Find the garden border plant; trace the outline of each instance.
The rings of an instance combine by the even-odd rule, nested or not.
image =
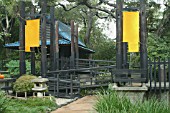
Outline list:
[[[168,113],[170,110],[170,106],[168,106],[168,104],[163,101],[160,101],[154,97],[150,98],[152,99],[145,100],[142,102],[131,103],[129,99],[124,96],[119,96],[117,92],[116,91],[108,90],[103,90],[103,91],[98,93],[97,103],[95,104],[94,109],[99,113]]]

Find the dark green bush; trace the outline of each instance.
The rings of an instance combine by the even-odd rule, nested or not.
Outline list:
[[[34,85],[34,84],[30,81],[38,77],[31,75],[24,75],[20,77],[19,77],[16,81],[13,86],[14,91],[19,92],[28,92],[32,91],[32,89]]]

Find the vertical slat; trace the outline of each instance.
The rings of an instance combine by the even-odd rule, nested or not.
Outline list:
[[[78,94],[80,95],[81,88],[80,79],[80,74],[78,74]]]
[[[146,27],[147,26],[146,23],[146,5],[145,0],[140,0],[140,59],[141,59],[140,61],[141,65],[141,69],[145,69],[147,70],[148,63],[146,62],[148,61],[147,58],[147,52],[146,41],[147,43],[146,34],[147,34]],[[141,76],[143,79],[144,77],[149,78],[147,77],[148,75],[149,74],[144,75],[143,73]]]
[[[127,61],[128,63],[127,59],[128,55],[127,57],[127,42],[124,42],[123,45],[123,68],[125,69],[129,68],[127,66]]]
[[[166,73],[166,61],[164,57],[163,69],[165,70],[163,70],[164,76],[164,92],[166,92],[166,76],[167,78]]]
[[[57,97],[59,97],[59,87],[60,83],[59,76],[60,73],[58,73],[57,76]]]
[[[19,49],[20,50],[19,53],[20,59],[19,57],[20,60],[20,64],[19,62],[20,67],[19,65],[20,69],[20,76],[26,73],[26,69],[25,58],[25,47],[24,49],[25,43],[25,20],[22,19],[25,19],[25,3],[26,2],[22,1],[20,3],[20,15],[21,17],[19,21],[20,21],[19,31],[20,29],[19,36],[19,40],[20,44]]]
[[[169,84],[169,93],[170,91],[170,58],[168,58],[168,72]]]
[[[42,28],[42,32],[41,43],[42,41],[41,50],[41,74],[44,78],[46,76],[47,66],[47,54],[46,39],[46,12],[47,2],[48,1],[44,0],[42,2],[42,11],[43,17]]]
[[[73,98],[73,74],[71,74],[70,77],[71,81],[70,88],[71,98]]]
[[[150,62],[149,66],[150,70],[149,68],[150,71],[149,73],[150,81],[150,93],[152,90],[152,66],[150,58],[149,60],[149,64]]]
[[[157,81],[156,76],[156,58],[154,58],[154,91],[156,94],[156,87],[157,89],[156,84]]]
[[[158,63],[158,72],[159,84],[159,92],[161,95],[161,74],[160,71],[161,73],[160,68],[161,70],[160,66],[161,62],[160,64],[160,58],[159,56]]]

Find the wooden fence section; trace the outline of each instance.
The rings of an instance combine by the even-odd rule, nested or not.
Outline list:
[[[157,92],[161,93],[169,90],[170,92],[170,58],[167,59],[155,58],[153,60],[149,60],[148,69],[149,81],[147,85],[149,88],[150,93],[151,91],[153,92],[154,90],[155,94]]]
[[[52,71],[48,72],[49,86],[49,91],[52,91],[53,95],[57,96],[58,97],[73,97],[79,95],[81,90],[85,88],[92,88],[103,87],[108,86],[108,84],[113,82],[113,78],[111,71],[114,67],[115,69],[115,65],[110,65],[116,63],[114,62],[110,61],[94,60],[80,59],[75,61],[77,64],[75,67],[75,69],[65,69],[56,71]]]

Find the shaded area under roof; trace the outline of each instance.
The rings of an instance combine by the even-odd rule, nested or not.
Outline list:
[[[17,40],[17,42],[7,44],[6,43],[4,47],[6,48],[15,49],[19,49],[20,44]],[[59,41],[59,45],[70,45],[70,41],[68,41],[64,39],[60,39]],[[92,53],[96,52],[94,51],[93,50],[86,47],[80,46],[79,44],[79,48],[85,49],[86,50]],[[50,41],[51,40],[47,39],[46,44],[48,47],[50,45]],[[41,40],[40,42],[40,47],[41,45]]]
[[[71,30],[70,26],[67,25],[59,21],[58,20],[59,28],[59,36],[63,38],[59,40],[59,44],[62,45],[71,44]],[[79,47],[88,51],[92,53],[96,52],[91,49],[87,48],[87,47],[80,39],[79,37],[78,39],[78,43]],[[19,44],[18,40],[17,42],[7,44],[6,43],[4,47],[14,49],[18,49],[20,44]],[[50,45],[50,38],[49,40],[50,36],[47,35],[47,39],[46,44],[47,46]],[[51,31],[50,30],[50,27],[51,26],[47,27],[47,32]],[[40,46],[41,44],[41,39],[40,41]],[[48,32],[47,34],[49,34]]]
[[[59,22],[59,35],[63,38],[67,40],[71,41],[71,30],[70,26],[67,25],[59,21],[58,24]],[[86,47],[86,46],[80,39],[79,37],[78,40],[78,44],[82,46]]]

